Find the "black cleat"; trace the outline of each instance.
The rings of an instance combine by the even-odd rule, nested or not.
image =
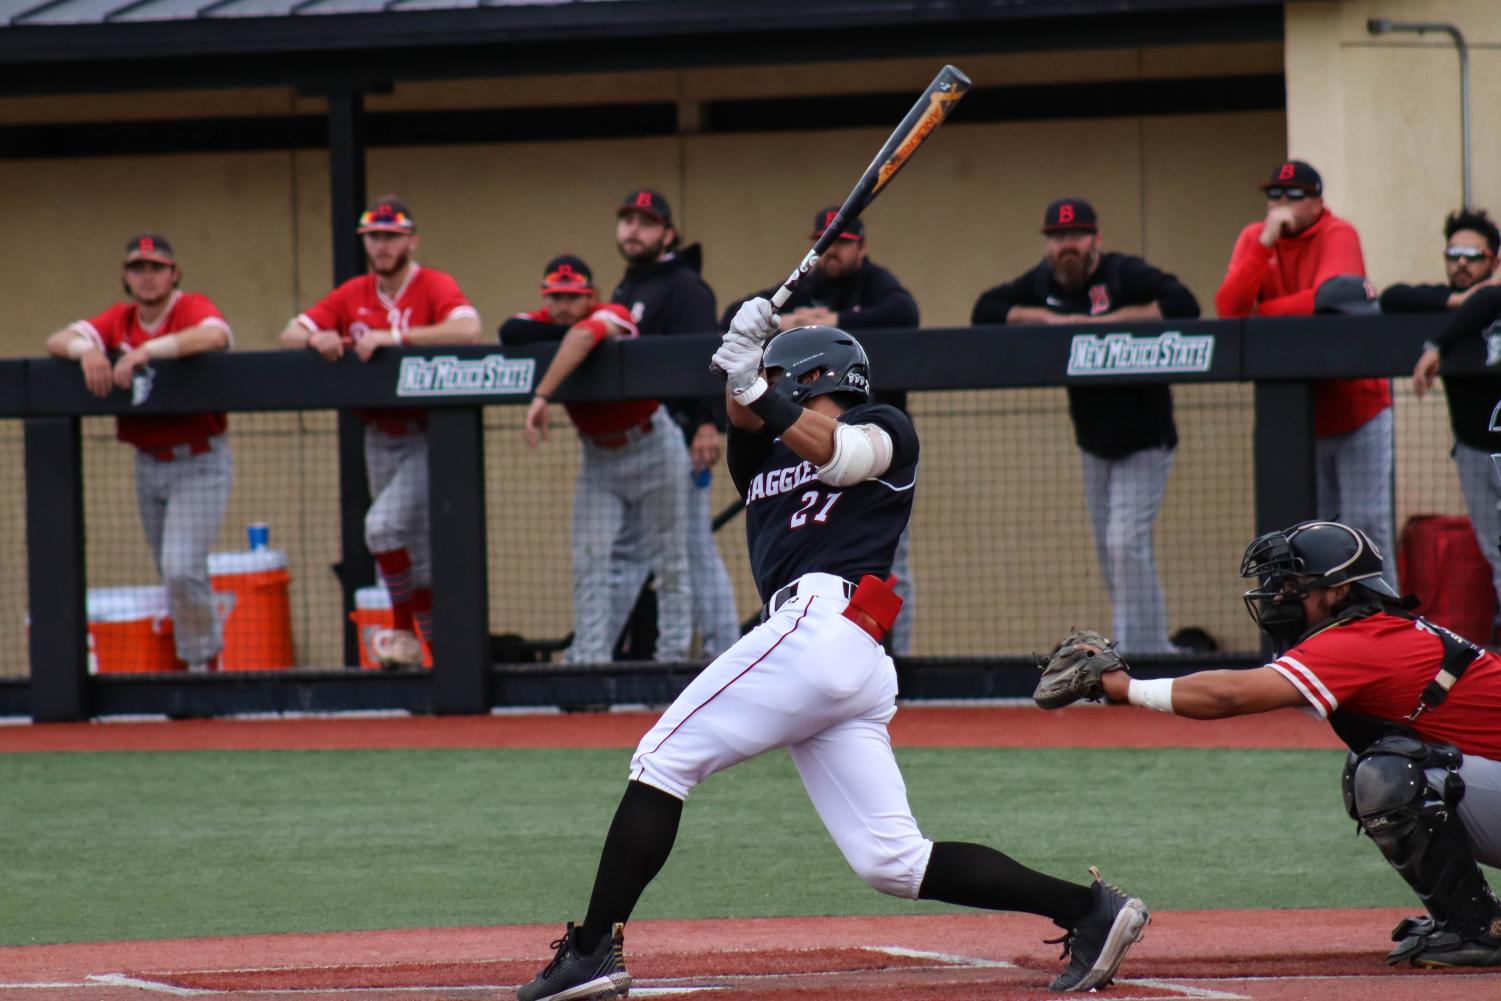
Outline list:
[[[616,922],[610,935],[602,939],[590,954],[582,954],[574,947],[578,931],[570,921],[563,937],[550,945],[557,950],[552,961],[529,983],[518,989],[517,1001],[601,1001],[628,996],[632,980],[623,963],[623,925]]]
[[[1110,983],[1130,946],[1140,939],[1150,920],[1149,912],[1140,899],[1126,896],[1122,891],[1104,882],[1096,868],[1091,867],[1093,904],[1091,911],[1061,938],[1050,941],[1063,943],[1063,956],[1071,958],[1069,964],[1050,984],[1050,990],[1058,992],[1078,992],[1094,990]]]
[[[1501,939],[1487,935],[1471,938],[1462,938],[1454,933],[1439,931],[1431,934],[1421,939],[1421,947],[1413,952],[1410,957],[1411,965],[1415,967],[1440,969],[1447,968],[1478,968],[1501,967]]]

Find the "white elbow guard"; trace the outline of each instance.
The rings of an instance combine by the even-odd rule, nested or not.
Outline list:
[[[829,461],[816,470],[818,479],[831,486],[842,487],[852,486],[883,474],[890,466],[894,450],[890,435],[882,428],[869,424],[855,425],[839,424],[834,434],[834,452]]]

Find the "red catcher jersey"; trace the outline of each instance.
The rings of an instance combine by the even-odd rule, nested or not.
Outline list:
[[[590,436],[620,432],[640,424],[649,419],[659,406],[658,401],[618,401],[563,404],[580,434]],[[592,331],[595,345],[610,336],[612,326],[618,336],[629,339],[639,337],[638,328],[628,309],[621,304],[600,304],[590,315],[579,323]],[[556,324],[548,309],[544,308],[521,315],[526,319],[541,323]]]
[[[75,322],[70,328],[87,336],[108,353],[137,348],[149,340],[202,325],[222,327],[233,346],[233,333],[220,311],[208,297],[199,293],[174,291],[163,313],[150,325],[141,323],[138,303],[119,303],[90,319]],[[221,412],[208,413],[135,416],[118,416],[117,421],[117,438],[147,452],[158,452],[192,441],[199,441],[223,433],[227,427],[227,416]]]
[[[1291,681],[1322,719],[1338,708],[1410,726],[1424,739],[1453,744],[1464,752],[1501,761],[1501,658],[1488,652],[1472,663],[1450,691],[1445,703],[1408,724],[1402,719],[1417,706],[1423,691],[1440,670],[1443,652],[1441,640],[1426,623],[1380,613],[1320,632],[1298,644],[1269,665]]]
[[[368,274],[346,281],[317,304],[295,317],[308,331],[329,330],[339,333],[346,345],[352,345],[371,330],[407,330],[414,327],[435,325],[453,317],[468,316],[478,320],[478,314],[450,275],[412,262],[406,280],[394,297],[387,297],[380,289],[377,275]],[[391,409],[379,411],[354,411],[357,415],[389,433],[401,435],[412,425],[425,426],[425,412],[413,409]]]

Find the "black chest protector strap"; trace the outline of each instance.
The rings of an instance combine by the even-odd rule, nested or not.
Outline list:
[[[1408,722],[1413,722],[1425,712],[1434,710],[1443,704],[1452,688],[1464,674],[1470,665],[1482,655],[1483,649],[1443,627],[1418,618],[1423,627],[1434,633],[1441,641],[1443,652],[1440,669],[1424,690],[1417,705],[1404,719]]]

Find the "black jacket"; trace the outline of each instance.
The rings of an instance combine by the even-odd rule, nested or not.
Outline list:
[[[612,294],[610,302],[625,305],[635,319],[641,336],[716,333],[716,309],[714,293],[700,276],[702,252],[699,244],[692,244],[666,259],[639,266],[630,266]],[[720,397],[692,397],[664,401],[670,414],[683,430],[688,441],[702,423],[713,423],[722,431],[727,425],[723,401]]]
[[[787,311],[809,306],[830,309],[838,314],[838,327],[848,331],[887,328],[915,328],[919,326],[919,310],[915,300],[890,271],[867,260],[853,272],[837,280],[829,280],[815,270],[804,276],[783,308]],[[879,391],[879,375],[872,372],[876,400],[906,410],[906,391]],[[721,329],[726,329],[742,304],[750,298],[769,298],[780,286],[774,286],[732,303],[721,319]]]
[[[1200,310],[1195,296],[1172,275],[1158,270],[1139,258],[1116,253],[1102,253],[1098,266],[1077,292],[1067,292],[1057,283],[1046,260],[1012,281],[983,292],[972,311],[971,324],[1004,324],[1011,306],[1041,307],[1063,314],[1097,314],[1128,306],[1158,303],[1165,319],[1197,319]],[[1149,447],[1175,447],[1179,438],[1173,418],[1171,391],[1168,385],[1068,387],[1069,404],[1078,447],[1102,459],[1119,459]]]
[[[1416,286],[1396,285],[1383,292],[1380,301],[1383,312],[1430,312],[1436,314],[1434,331],[1430,341],[1439,348],[1441,357],[1451,356],[1457,351],[1487,354],[1480,335],[1491,324],[1501,318],[1501,288],[1483,289],[1471,295],[1460,308],[1450,311],[1447,307],[1448,296],[1455,290],[1446,285],[1429,284]],[[1470,377],[1444,376],[1445,393],[1453,434],[1457,441],[1476,449],[1492,453],[1501,444],[1489,430],[1490,415],[1501,397],[1501,374],[1484,374]]]

